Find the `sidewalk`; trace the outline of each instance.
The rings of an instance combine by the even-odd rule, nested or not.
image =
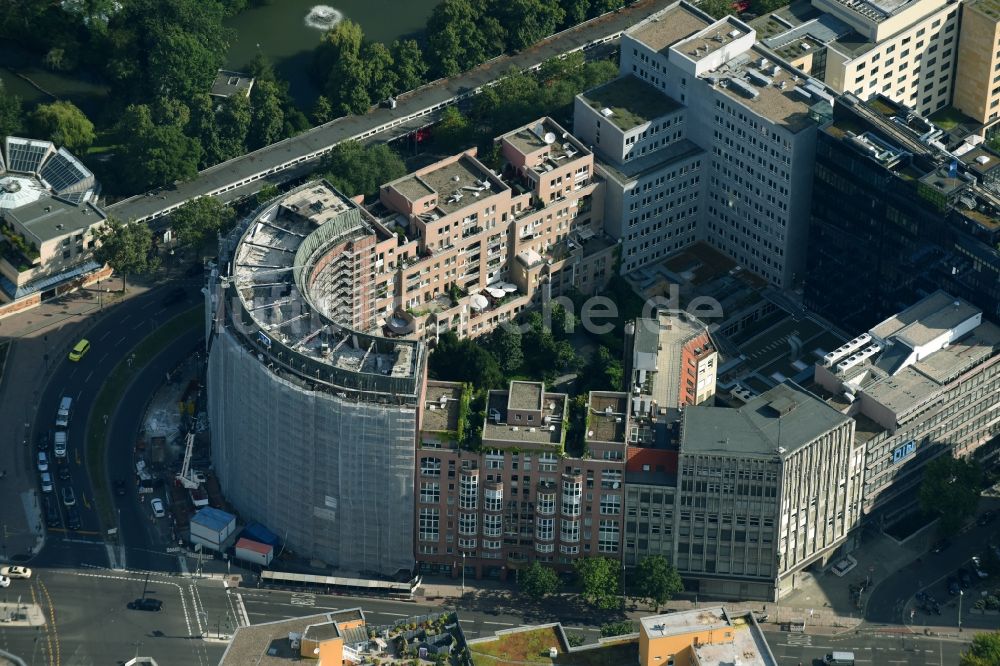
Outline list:
[[[0,380],[0,422],[12,425],[4,439],[6,474],[0,481],[0,520],[3,524],[3,546],[0,557],[3,561],[26,561],[38,553],[44,544],[45,532],[35,476],[33,427],[36,421],[38,406],[49,378],[67,350],[99,320],[114,311],[116,304],[122,302],[121,295],[110,291],[99,295],[96,285],[28,310],[0,319],[0,339],[11,341],[3,376]],[[125,297],[130,298],[148,291],[149,286],[131,283]],[[120,279],[103,280],[102,289],[120,289]]]

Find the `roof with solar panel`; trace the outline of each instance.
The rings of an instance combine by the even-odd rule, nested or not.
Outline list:
[[[101,188],[92,172],[75,156],[65,148],[58,147],[49,141],[10,136],[4,140],[0,154],[0,217],[10,222],[16,221],[40,241],[63,235],[69,230],[89,226],[96,217],[104,217],[95,204]]]

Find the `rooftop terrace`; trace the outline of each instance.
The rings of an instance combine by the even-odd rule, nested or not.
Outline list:
[[[458,383],[428,381],[426,391],[421,427],[421,431],[434,432],[456,432],[458,428],[459,411],[463,387]]]
[[[627,131],[681,108],[680,104],[654,87],[632,75],[628,75],[613,80],[597,88],[581,93],[581,98],[592,108],[600,110],[605,117],[623,131]]]
[[[613,393],[591,392],[590,396],[587,441],[625,443],[625,430],[627,423],[628,397],[623,393]]]
[[[566,395],[559,393],[545,393],[542,397],[542,418],[541,423],[522,421],[514,421],[508,418],[508,391],[492,390],[488,395],[486,421],[482,436],[484,445],[494,444],[532,444],[561,446],[563,442],[563,431],[562,422],[565,417]],[[517,404],[529,404],[525,401]],[[521,409],[533,409],[529,407]]]
[[[501,138],[506,140],[521,153],[528,155],[539,153],[544,153],[552,166],[562,166],[558,163],[564,159],[571,159],[581,155],[589,155],[590,151],[566,130],[560,126],[551,119],[546,117],[540,121],[529,124],[505,134]]]
[[[463,155],[458,160],[436,165],[426,171],[410,174],[388,184],[411,202],[436,193],[435,212],[440,216],[451,214],[467,206],[472,202],[508,189],[497,177],[473,158]]]
[[[686,3],[681,3],[665,10],[627,31],[628,35],[643,43],[652,50],[662,52],[675,43],[707,27],[711,23]]]

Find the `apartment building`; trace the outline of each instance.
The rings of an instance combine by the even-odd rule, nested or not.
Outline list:
[[[986,132],[991,134],[1000,114],[1000,3],[995,0],[973,0],[962,3],[961,24],[953,105],[965,114],[984,126]]]
[[[773,600],[797,586],[799,572],[814,564],[824,565],[841,546],[850,546],[850,532],[859,521],[864,449],[854,443],[854,422],[799,386],[789,382],[778,385],[739,408],[689,406],[683,410],[674,448],[669,445],[669,426],[660,441],[652,439],[650,449],[665,463],[662,470],[626,468],[625,564],[659,553],[674,563],[690,591],[706,595]]]
[[[802,277],[817,114],[828,113],[832,99],[820,82],[808,78],[756,44],[756,31],[731,16],[717,21],[683,1],[626,31],[621,40],[620,80],[580,95],[575,102],[574,131],[598,156],[597,168],[607,179],[606,230],[622,239],[622,272],[629,272],[655,262],[701,238],[773,284],[784,287],[798,283]]]
[[[603,181],[593,173],[593,156],[589,150],[550,118],[543,118],[497,138],[502,160],[495,172],[477,159],[475,149],[444,159],[380,187],[380,204],[368,210],[391,235],[377,250],[376,264],[380,272],[375,279],[375,309],[393,334],[432,337],[448,329],[463,337],[484,334],[532,305],[573,288],[588,294],[602,287],[611,274],[616,243],[603,231]]]
[[[480,451],[462,449],[459,435],[467,425],[468,398],[458,384],[429,381],[423,403],[415,477],[417,506],[414,522],[417,563],[423,571],[458,576],[464,565],[466,576],[506,578],[511,571],[539,560],[565,570],[579,557],[594,555],[620,557],[624,454],[628,404],[625,394],[596,392],[589,395],[589,430],[585,439],[586,455],[566,448],[567,395],[547,392],[542,383],[513,381],[506,391],[490,391]]]
[[[982,319],[982,311],[964,300],[939,290],[882,322],[827,355],[815,370],[815,382],[824,392],[829,404],[856,421],[855,442],[864,449],[864,513],[878,512],[885,521],[912,507],[925,464],[942,455],[969,457],[1000,432],[1000,327]]]
[[[799,2],[751,22],[761,35],[762,43],[790,64],[815,77],[837,92],[851,93],[864,100],[881,95],[924,113],[930,113],[950,104],[959,48],[959,2],[954,0],[813,0],[811,4]]]
[[[651,405],[654,410],[658,407],[675,410],[683,406],[706,403],[714,397],[719,356],[705,325],[692,315],[682,312],[659,312],[656,318],[640,318],[626,327],[626,343],[631,346],[630,358],[625,360],[632,393],[639,400]],[[633,413],[643,413],[646,409],[634,409]]]
[[[30,307],[111,274],[91,256],[96,243],[95,230],[105,222],[107,216],[97,204],[100,187],[93,174],[70,152],[49,142],[10,136],[5,138],[0,158],[0,271],[0,304],[10,304],[0,308],[0,315]]]
[[[1000,173],[1000,157],[972,138],[954,145],[943,131],[916,112],[880,96],[864,103],[851,94],[839,98],[831,122],[823,127],[818,138],[807,275],[803,300],[808,307],[848,330],[865,330],[909,305],[938,286],[979,306],[991,317],[1000,317],[1000,198],[996,184]]]

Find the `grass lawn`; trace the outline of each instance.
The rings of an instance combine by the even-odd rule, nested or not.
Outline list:
[[[950,105],[945,107],[931,115],[929,119],[943,130],[948,131],[963,123],[974,122],[973,120]]]
[[[93,405],[88,423],[86,460],[94,494],[94,501],[104,530],[115,524],[113,505],[107,484],[106,471],[106,445],[109,427],[100,416],[111,415],[131,381],[145,365],[171,341],[194,326],[203,326],[204,308],[199,305],[173,318],[137,344],[132,350],[134,361],[130,368],[125,358],[116,365],[101,388]]]
[[[523,664],[536,664],[570,666],[630,666],[638,661],[638,643],[634,641],[611,643],[567,654],[554,628],[544,627],[505,634],[492,641],[471,645],[469,648],[476,666],[515,666]],[[555,659],[548,657],[549,647],[556,647],[559,653]]]

